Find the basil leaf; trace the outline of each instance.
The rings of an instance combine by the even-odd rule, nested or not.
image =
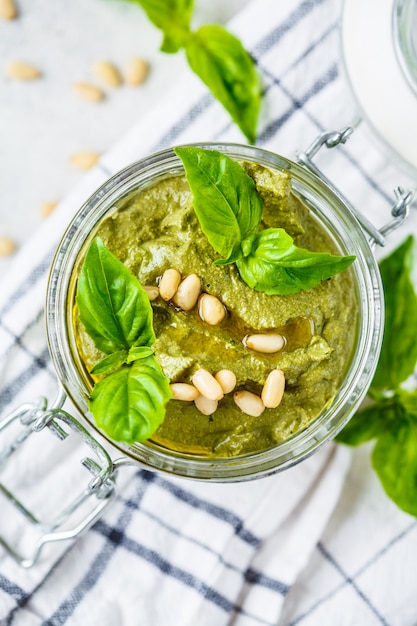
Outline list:
[[[417,362],[417,297],[411,278],[412,274],[414,239],[410,235],[392,254],[381,261],[380,269],[385,298],[385,323],[382,347],[377,369],[372,384],[372,388],[393,390],[413,373]]]
[[[222,27],[218,25],[207,25],[192,33],[186,44],[186,56],[191,69],[198,75],[228,112],[247,138],[250,143],[254,143],[256,138],[256,130],[261,98],[260,83],[253,60],[238,39]]]
[[[403,510],[412,515],[417,516],[417,420],[404,412],[403,416],[390,428],[381,433],[372,452],[372,464],[388,496]]]
[[[128,353],[126,350],[121,350],[109,355],[104,358],[95,365],[91,370],[91,374],[97,375],[106,373],[113,370],[117,369],[123,365],[127,361]]]
[[[176,53],[184,44],[189,32],[189,27],[194,5],[194,0],[129,0],[142,7],[150,20],[155,26],[163,31],[164,37],[161,50],[167,53]]]
[[[353,417],[337,436],[336,440],[347,445],[356,446],[372,440],[376,438],[386,429],[388,424],[396,418],[397,412],[397,407],[391,404],[381,403],[367,407],[354,415]]]
[[[236,264],[243,280],[253,289],[264,292],[269,295],[288,295],[317,286],[321,282],[348,268],[354,260],[355,256],[336,256],[326,253],[318,253],[297,247],[293,244],[293,240],[282,228],[270,228],[257,233],[253,239],[251,251],[248,255],[237,260]]]
[[[220,152],[194,147],[181,147],[174,150],[181,159],[185,169],[187,179],[194,197],[193,206],[203,231],[213,248],[222,256],[226,258],[226,262],[233,262],[242,255],[241,242],[257,230],[262,214],[263,204],[252,179],[237,162]]]
[[[145,358],[154,354],[153,348],[146,346],[137,346],[131,348],[128,353],[126,362],[129,363],[133,362],[137,360]]]
[[[98,427],[112,439],[116,441],[122,441],[130,444],[147,439],[155,432],[164,419],[165,413],[165,406],[171,395],[169,381],[164,375],[154,356],[149,357],[136,361],[131,365],[127,365],[105,377],[95,385],[90,398],[89,407]]]
[[[126,350],[135,345],[151,345],[156,341],[152,323],[152,309],[147,295],[136,278],[105,246],[101,239],[95,238],[89,246],[78,280],[77,295],[76,299],[79,311],[79,318],[98,349],[107,354],[122,350]]]

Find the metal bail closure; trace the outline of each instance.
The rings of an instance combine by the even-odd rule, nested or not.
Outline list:
[[[3,536],[5,530],[1,529],[0,544],[22,567],[29,568],[37,561],[44,545],[49,543],[72,539],[79,536],[94,524],[116,496],[116,476],[118,467],[125,464],[123,459],[113,461],[107,452],[74,417],[62,409],[66,395],[61,391],[48,409],[48,402],[44,397],[39,402],[22,404],[0,422],[0,441],[7,441],[0,451],[0,507],[3,520],[9,521],[12,517],[6,512],[6,508],[13,510],[13,523],[12,538]],[[46,520],[43,514],[34,510],[34,505],[25,504],[17,493],[19,489],[19,482],[10,487],[7,480],[20,472],[10,472],[7,462],[10,458],[25,454],[26,445],[33,445],[38,459],[46,454],[39,433],[47,433],[42,436],[49,438],[48,430],[62,441],[74,436],[82,441],[87,446],[88,456],[79,460],[92,476],[86,485],[79,490],[79,483],[74,494],[63,493],[68,488],[62,484],[54,485],[54,492],[43,497],[49,501],[58,494],[62,496],[63,504],[57,507],[53,506]],[[49,480],[53,475],[54,467],[48,474]],[[81,480],[81,484],[84,471],[80,468]],[[32,492],[36,490],[36,483],[32,488]],[[73,484],[71,475],[68,482]],[[79,445],[80,441],[75,441],[75,446]],[[21,463],[18,468],[27,466]],[[50,446],[52,442],[45,442]],[[77,470],[81,467],[77,463]]]
[[[362,227],[369,234],[371,245],[377,244],[384,247],[386,243],[386,236],[388,235],[401,225],[408,216],[410,207],[416,196],[417,190],[404,190],[398,186],[394,191],[396,200],[392,207],[391,212],[393,219],[378,230],[360,211],[359,212],[340,191],[313,162],[313,158],[322,147],[333,148],[346,142],[352,134],[360,121],[358,119],[355,123],[346,127],[340,131],[335,131],[325,132],[318,136],[305,152],[297,152],[297,161],[321,179],[346,206],[357,219]]]

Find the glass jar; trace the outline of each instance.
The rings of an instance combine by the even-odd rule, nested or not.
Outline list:
[[[355,348],[343,382],[330,405],[307,427],[287,440],[267,450],[231,458],[204,458],[167,450],[150,441],[129,445],[109,441],[112,448],[117,450],[127,462],[139,463],[143,467],[198,479],[222,481],[239,481],[267,475],[289,467],[307,457],[328,440],[334,437],[358,408],[368,389],[377,364],[383,334],[383,297],[378,267],[371,248],[371,243],[350,208],[325,182],[299,165],[275,154],[254,147],[232,144],[199,144],[205,148],[218,150],[237,160],[253,161],[274,169],[288,171],[291,175],[293,191],[306,203],[313,215],[332,238],[341,254],[357,256],[351,270],[359,309],[358,326],[346,331],[356,333]],[[51,269],[47,295],[47,333],[52,360],[59,378],[67,394],[91,428],[97,430],[94,420],[88,411],[88,398],[91,388],[76,349],[72,325],[72,313],[79,259],[92,237],[99,223],[114,210],[115,203],[127,195],[153,185],[161,179],[183,173],[182,163],[171,148],[143,159],[119,172],[103,185],[81,208],[68,227],[57,250]]]

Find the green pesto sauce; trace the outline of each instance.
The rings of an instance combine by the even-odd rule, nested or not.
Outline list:
[[[160,445],[191,454],[229,457],[266,449],[289,438],[312,422],[331,402],[344,377],[356,336],[355,325],[357,305],[350,271],[345,271],[309,290],[288,296],[270,296],[250,289],[240,278],[235,265],[217,266],[212,263],[217,255],[202,232],[192,207],[192,196],[184,176],[161,179],[153,186],[122,199],[113,214],[101,223],[96,233],[110,249],[139,279],[142,285],[155,285],[165,270],[174,266],[184,276],[196,272],[202,279],[204,291],[219,297],[229,311],[225,320],[214,328],[201,320],[196,309],[186,313],[159,298],[152,303],[156,336],[155,353],[165,373],[174,382],[189,382],[196,369],[205,368],[214,374],[221,369],[231,369],[237,376],[237,389],[246,389],[259,394],[270,370],[279,367],[285,372],[286,388],[281,405],[275,409],[266,409],[260,417],[251,417],[243,413],[233,401],[233,392],[222,398],[214,415],[202,416],[193,403],[172,400],[168,403],[165,420],[152,439]],[[339,253],[330,237],[311,215],[307,207],[292,193],[290,175],[251,163],[243,163],[244,168],[253,179],[264,202],[262,227],[283,227],[295,240],[296,245],[319,252]],[[248,333],[277,329],[287,338],[283,352],[271,355],[255,353],[241,342]],[[81,358],[88,370],[105,355],[97,350],[76,317],[75,332]]]

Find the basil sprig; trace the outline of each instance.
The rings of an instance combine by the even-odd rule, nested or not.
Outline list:
[[[111,438],[128,443],[144,440],[153,434],[164,419],[166,402],[171,398],[169,382],[155,358],[152,347],[155,340],[152,309],[147,295],[137,279],[106,247],[100,238],[95,238],[89,247],[78,280],[76,300],[80,319],[89,335],[93,340],[96,348],[108,355],[93,367],[91,374],[108,374],[94,386],[90,397],[89,408],[98,426]]]
[[[203,231],[212,247],[224,258],[215,261],[219,266],[235,262],[241,277],[251,288],[272,295],[288,295],[317,286],[321,282],[346,269],[354,260],[355,256],[337,256],[326,253],[316,253],[295,246],[292,238],[281,228],[271,228],[259,231],[262,216],[263,204],[252,179],[235,160],[219,152],[190,146],[175,149],[176,154],[182,159],[187,179],[193,194],[193,206]]]
[[[250,143],[254,143],[256,139],[256,130],[261,100],[261,85],[253,60],[238,38],[219,25],[204,25],[194,32],[189,28],[194,6],[194,0],[129,0],[142,7],[153,24],[163,32],[162,52],[175,53],[184,48],[190,68],[205,84],[230,115],[232,119],[239,127]]]
[[[357,413],[338,436],[337,440],[351,446],[355,446],[372,440],[376,441],[372,451],[372,464],[388,496],[402,509],[408,513],[417,517],[417,389],[403,388],[403,384],[408,381],[416,368],[417,360],[417,297],[412,281],[412,265],[414,242],[413,236],[409,236],[395,251],[380,263],[380,269],[385,295],[385,325],[382,347],[377,369],[369,391],[369,396],[374,403]]]

